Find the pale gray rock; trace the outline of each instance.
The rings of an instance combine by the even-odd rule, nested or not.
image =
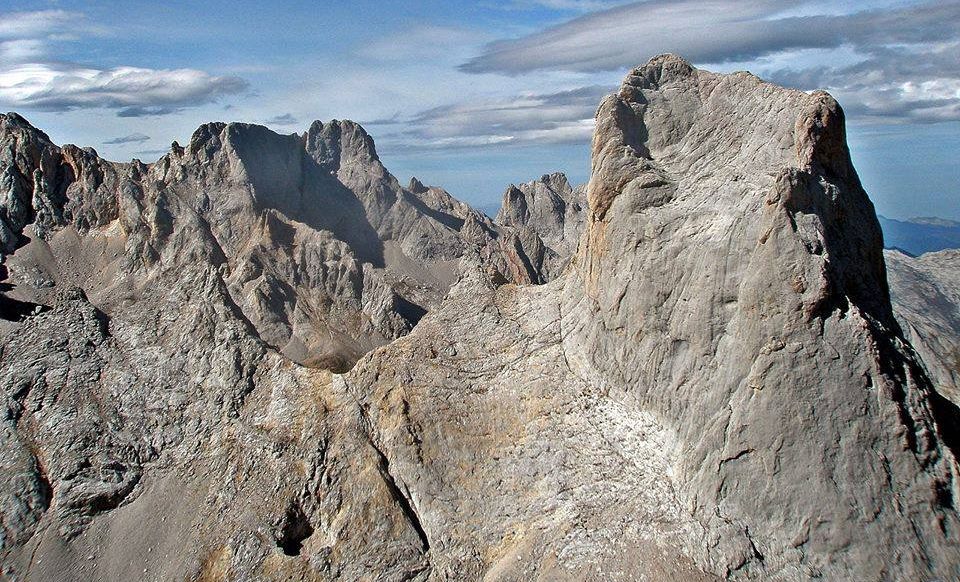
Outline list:
[[[556,256],[553,272],[558,275],[565,263],[575,252],[586,222],[586,185],[571,187],[565,175],[559,172],[542,176],[536,180],[518,185],[509,186],[503,196],[501,207],[495,220],[499,225],[530,228],[541,239],[546,247]]]
[[[884,251],[890,284],[891,297],[895,313],[908,339],[921,357],[937,391],[955,405],[960,406],[960,250],[946,250],[924,254],[915,258],[894,250]]]
[[[614,396],[629,397],[677,433],[679,462],[672,468],[679,499],[708,533],[701,539],[689,539],[688,556],[718,576],[772,579],[918,579],[957,576],[960,565],[956,515],[957,467],[950,435],[958,419],[935,399],[930,382],[900,333],[890,306],[877,218],[849,160],[841,108],[828,94],[785,90],[745,73],[718,75],[697,69],[669,54],[629,73],[619,92],[600,104],[594,138],[588,231],[566,286],[566,340]]]
[[[756,579],[769,580],[848,579],[866,580],[954,578],[960,573],[956,507],[955,410],[938,398],[919,361],[902,336],[891,310],[877,220],[846,151],[842,110],[827,94],[786,91],[743,73],[727,76],[698,71],[678,57],[664,56],[630,73],[620,92],[599,108],[587,230],[567,275],[543,287],[494,286],[468,278],[408,336],[365,357],[344,380],[361,396],[399,480],[405,483],[429,540],[434,571],[464,573],[466,578]],[[531,529],[539,535],[517,539],[511,532]],[[581,423],[602,430],[596,443]],[[509,540],[505,555],[494,540]]]
[[[490,220],[436,187],[416,193],[404,189],[379,161],[372,138],[358,125],[349,121],[315,122],[304,135],[280,135],[256,125],[213,123],[198,128],[185,148],[176,144],[156,164],[118,164],[100,159],[94,152],[71,146],[57,147],[19,116],[12,114],[1,118],[3,178],[0,182],[0,237],[5,253],[17,251],[5,261],[13,300],[48,305],[55,285],[81,286],[95,305],[109,315],[122,304],[139,301],[141,287],[158,265],[190,259],[217,267],[233,301],[261,339],[298,363],[340,370],[349,368],[360,355],[408,332],[425,312],[438,304],[455,278],[457,261],[465,252],[480,248],[508,279],[526,282],[537,277],[524,271],[512,274],[499,242],[499,234]]]
[[[533,273],[532,282],[543,283],[559,276],[576,250],[586,222],[586,189],[585,184],[572,189],[564,173],[553,173],[524,184],[509,186],[503,196],[501,207],[495,220],[525,263],[529,265],[528,270]]]

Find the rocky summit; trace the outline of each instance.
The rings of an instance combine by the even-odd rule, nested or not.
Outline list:
[[[305,134],[279,135],[257,125],[208,123],[153,164],[108,162],[89,149],[59,146],[16,114],[0,117],[0,241],[3,253],[0,369],[6,409],[0,434],[0,554],[3,575],[10,580],[946,580],[960,577],[956,391],[957,299],[953,257],[884,255],[880,223],[849,159],[842,108],[827,93],[785,90],[745,73],[717,75],[665,54],[634,70],[597,110],[589,185],[576,189],[559,173],[508,189],[495,221],[415,178],[404,188],[381,164],[370,136],[352,121],[315,122]],[[923,308],[932,288],[941,292],[934,311]]]

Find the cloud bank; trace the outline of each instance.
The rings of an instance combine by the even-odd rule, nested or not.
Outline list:
[[[481,54],[460,65],[463,72],[517,75],[544,70],[589,72],[627,70],[662,52],[674,52],[700,64],[747,63],[803,50],[830,51],[839,49],[852,56],[853,64],[804,67],[799,62],[771,73],[775,80],[804,89],[826,88],[840,96],[849,109],[863,115],[915,121],[960,120],[960,60],[957,56],[960,45],[960,0],[902,3],[893,7],[830,12],[831,6],[816,2],[705,0],[648,0],[583,16],[524,37],[490,43]]]
[[[155,69],[126,66],[102,68],[54,59],[58,46],[76,40],[76,35],[104,34],[101,30],[89,24],[82,14],[58,10],[0,14],[0,102],[9,107],[48,111],[63,111],[92,108],[114,109],[121,118],[169,114],[186,108],[216,101],[225,96],[238,94],[247,89],[248,83],[239,77],[214,75],[195,69]]]
[[[512,144],[551,144],[589,141],[593,128],[593,119],[597,105],[604,95],[612,91],[612,86],[586,86],[554,93],[529,93],[513,97],[474,102],[466,102],[428,109],[407,118],[394,118],[382,120],[381,125],[401,125],[405,130],[384,136],[386,148],[396,144],[422,149],[472,147]]]

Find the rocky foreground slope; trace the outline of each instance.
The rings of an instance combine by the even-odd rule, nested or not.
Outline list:
[[[524,224],[496,225],[417,182],[399,189],[378,165],[342,162],[373,153],[372,144],[346,147],[344,124],[284,138],[247,126],[204,126],[187,147],[150,166],[110,164],[83,150],[51,148],[18,118],[5,118],[3,214],[14,305],[27,318],[7,324],[0,361],[7,411],[2,424],[0,487],[3,574],[13,579],[386,580],[648,579],[661,580],[949,579],[959,575],[956,407],[939,397],[892,314],[877,219],[849,161],[842,112],[828,94],[787,91],[744,73],[725,76],[697,70],[678,57],[662,56],[633,71],[598,110],[584,234],[563,275],[539,287],[510,284],[537,275],[523,249]],[[317,302],[310,314],[363,314],[362,304],[337,312],[327,286],[310,279],[350,254],[394,295],[429,311],[408,334],[366,354],[345,375],[299,365],[255,314],[257,284]],[[438,272],[455,281],[442,301],[415,301],[443,290]],[[372,333],[338,316],[357,345]],[[304,334],[336,328],[321,317],[307,319]],[[435,239],[462,252],[427,254]],[[405,317],[392,298],[384,317]],[[230,132],[257,132],[257,140],[235,139]]]

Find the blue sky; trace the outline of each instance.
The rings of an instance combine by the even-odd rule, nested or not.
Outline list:
[[[562,169],[577,183],[588,179],[591,117],[601,96],[614,90],[628,69],[661,52],[677,52],[702,67],[720,71],[747,70],[789,86],[829,89],[847,109],[849,135],[855,163],[880,213],[896,218],[929,215],[960,219],[960,1],[882,0],[842,3],[813,0],[647,0],[639,3],[610,0],[553,0],[360,2],[57,2],[0,0],[0,108],[20,112],[58,142],[92,146],[109,159],[155,161],[173,140],[186,141],[199,124],[212,120],[259,122],[285,133],[304,131],[312,119],[348,118],[361,122],[374,137],[386,166],[403,181],[413,174],[477,205],[497,204],[506,185]]]

